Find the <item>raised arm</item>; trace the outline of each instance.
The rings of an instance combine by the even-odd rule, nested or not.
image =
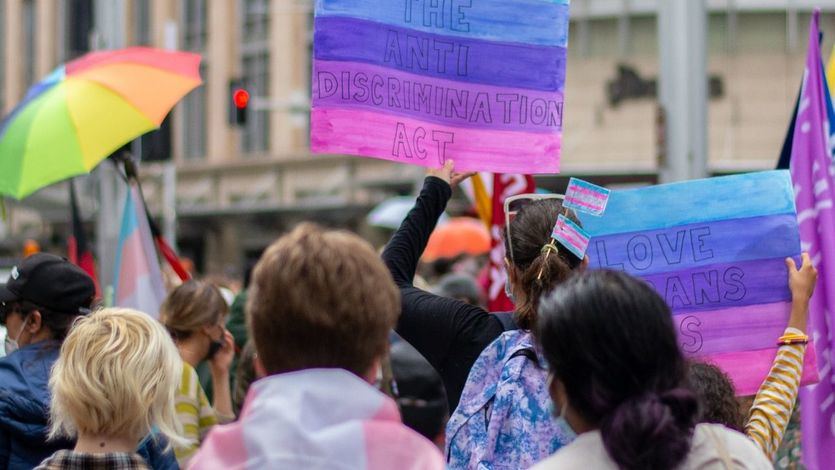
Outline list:
[[[771,369],[755,397],[745,428],[746,433],[771,460],[781,443],[795,404],[802,374],[806,344],[804,340],[807,324],[809,303],[817,278],[817,272],[805,252],[802,256],[802,267],[798,270],[792,258],[786,260],[789,272],[789,284],[792,294],[792,302],[790,318],[783,338],[787,339],[779,348]]]
[[[450,161],[444,169],[430,171],[415,205],[385,248],[382,256],[401,292],[402,308],[396,331],[428,360],[443,379],[451,409],[456,407],[471,367],[483,349],[502,333],[502,328],[498,320],[479,307],[470,305],[455,299],[441,297],[413,287],[413,280],[418,263],[430,236],[452,193],[450,186],[469,176],[453,174]]]

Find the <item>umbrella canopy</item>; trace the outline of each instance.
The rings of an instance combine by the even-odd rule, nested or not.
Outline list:
[[[175,104],[190,91],[202,83],[199,74],[200,56],[196,54],[139,47],[119,50],[94,52],[59,67],[43,80],[32,87],[23,100],[0,124],[0,193],[20,199],[47,185],[91,170],[102,160],[129,141],[159,126]]]
[[[433,232],[428,242],[422,260],[429,262],[444,258],[454,258],[462,254],[479,255],[489,252],[491,245],[491,238],[483,223],[476,219],[462,217],[450,219],[446,224],[438,226]]]
[[[367,216],[368,225],[396,230],[401,224],[410,210],[414,207],[415,201],[415,196],[398,196],[386,200],[376,206]],[[447,214],[442,214],[439,220],[439,224],[445,223],[448,219]]]

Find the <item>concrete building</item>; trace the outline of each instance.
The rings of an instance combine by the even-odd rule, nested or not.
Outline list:
[[[372,160],[342,156],[312,156],[308,149],[308,115],[312,21],[312,0],[1,0],[0,11],[0,109],[8,113],[30,85],[63,62],[95,47],[121,47],[130,45],[175,46],[203,54],[204,86],[191,93],[170,116],[171,158],[176,168],[177,245],[206,273],[242,265],[284,229],[305,218],[361,230],[367,209],[391,195],[411,193],[422,173],[421,169]],[[563,175],[579,175],[607,183],[636,183],[657,181],[665,123],[655,98],[659,68],[657,12],[661,0],[573,0],[564,126]],[[713,174],[772,168],[777,159],[800,82],[810,13],[813,5],[823,6],[824,50],[830,50],[835,32],[835,0],[707,0],[707,45],[711,95],[708,108],[707,170]],[[13,208],[12,218],[5,226],[7,244],[29,235],[60,242],[66,190],[45,190]],[[245,127],[229,124],[230,81],[241,78],[254,98]],[[154,212],[163,212],[162,164],[152,162],[144,167],[146,195]],[[540,178],[542,186],[558,188],[562,178]],[[98,208],[90,197],[85,207],[90,213]]]

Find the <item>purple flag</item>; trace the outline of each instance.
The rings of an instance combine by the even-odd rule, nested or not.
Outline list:
[[[822,64],[819,43],[819,9],[815,9],[809,29],[809,42],[800,100],[795,125],[790,168],[794,187],[802,249],[809,253],[819,272],[817,287],[810,306],[810,328],[818,359],[820,380],[818,384],[806,387],[801,391],[803,455],[806,465],[813,470],[830,468],[835,449],[835,379],[832,372],[833,358],[833,323],[835,311],[835,289],[829,286],[830,277],[835,283],[835,212],[833,208],[833,181],[830,172],[831,161],[827,146],[829,126],[825,101]]]

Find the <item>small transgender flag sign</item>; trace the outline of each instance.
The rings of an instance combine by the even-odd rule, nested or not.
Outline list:
[[[601,215],[605,210],[610,194],[610,190],[576,178],[571,178],[566,191],[563,206],[567,208],[597,216]]]
[[[590,240],[590,236],[579,226],[563,215],[560,214],[552,233],[552,237],[559,242],[576,256],[581,259],[583,259],[587,250]]]

